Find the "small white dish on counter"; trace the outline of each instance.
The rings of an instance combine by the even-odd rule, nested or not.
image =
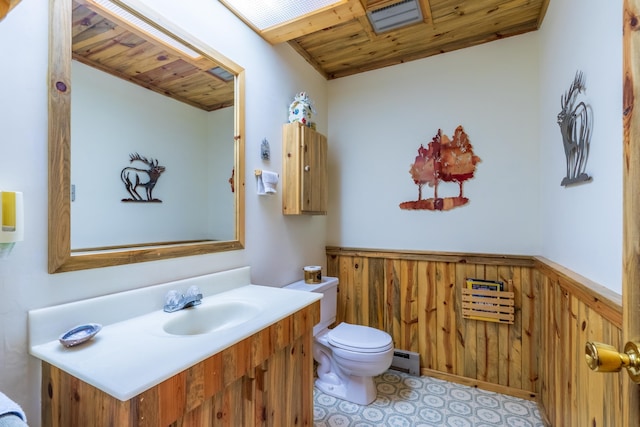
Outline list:
[[[87,324],[79,325],[71,329],[63,334],[59,337],[59,342],[66,347],[72,347],[83,343],[89,340],[95,336],[102,329],[102,325],[97,323],[91,323]]]

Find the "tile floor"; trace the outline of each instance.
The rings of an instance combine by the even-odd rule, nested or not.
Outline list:
[[[367,426],[416,427],[438,426],[467,427],[507,426],[514,427],[544,427],[536,402],[534,402],[428,377],[416,377],[396,371],[390,370],[376,378],[378,394],[377,399],[369,406],[362,406],[338,399],[314,389],[314,427],[363,427]]]

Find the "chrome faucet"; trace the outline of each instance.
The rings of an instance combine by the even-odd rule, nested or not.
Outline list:
[[[175,290],[171,290],[166,294],[165,299],[164,311],[169,313],[184,309],[185,308],[192,307],[200,304],[203,297],[197,286],[191,286],[184,295]]]

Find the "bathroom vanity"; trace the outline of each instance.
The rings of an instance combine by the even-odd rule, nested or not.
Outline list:
[[[30,353],[42,361],[42,426],[313,426],[313,389],[312,328],[319,320],[319,294],[249,285],[249,268],[243,268],[29,312]],[[161,308],[163,295],[170,289],[186,290],[192,284],[198,285],[204,296],[202,304],[176,313],[164,313]],[[57,337],[64,329],[88,321],[104,324],[102,329],[91,341],[68,349],[59,343]],[[217,325],[212,330],[200,329],[196,333],[168,328],[169,324],[210,321]],[[229,306],[252,313],[226,324],[214,315]],[[141,302],[143,308],[132,307],[130,298]],[[232,313],[223,317],[237,317]]]

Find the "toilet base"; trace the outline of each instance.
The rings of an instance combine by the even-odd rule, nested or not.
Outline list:
[[[369,377],[349,376],[347,381],[343,381],[338,384],[327,382],[319,378],[315,380],[315,386],[324,393],[338,398],[344,400],[361,405],[368,405],[376,399],[377,395],[377,391],[373,377]]]

